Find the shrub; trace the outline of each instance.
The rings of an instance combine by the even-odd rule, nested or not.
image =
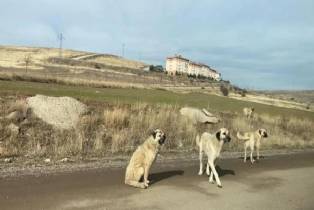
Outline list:
[[[220,88],[221,93],[225,96],[228,96],[229,95],[229,91],[227,87],[223,85],[221,85]]]

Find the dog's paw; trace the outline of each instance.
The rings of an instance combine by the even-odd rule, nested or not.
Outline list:
[[[217,184],[218,188],[222,188],[222,185],[218,185]]]
[[[142,183],[140,186],[140,188],[145,189],[149,186],[144,185],[146,184],[144,183]]]
[[[209,183],[214,184],[215,183],[214,180],[209,180]]]
[[[149,186],[149,180],[145,180],[147,181],[144,181],[144,186],[147,187]]]
[[[203,175],[203,172],[200,171],[198,174],[199,175]]]
[[[209,177],[210,173],[209,170],[208,172],[207,170],[206,173]]]

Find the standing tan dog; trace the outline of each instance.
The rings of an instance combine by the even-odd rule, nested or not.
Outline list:
[[[246,162],[247,153],[247,149],[249,146],[251,150],[250,159],[251,163],[253,164],[255,160],[254,159],[253,157],[254,147],[256,147],[257,153],[257,160],[259,160],[259,156],[260,142],[262,138],[267,138],[268,136],[266,129],[258,129],[257,131],[253,132],[246,132],[242,134],[239,132],[237,132],[237,137],[242,140],[245,140],[244,147],[244,162]]]
[[[127,167],[125,177],[125,184],[135,187],[144,188],[148,187],[149,183],[148,177],[150,169],[152,165],[155,160],[158,153],[161,145],[163,145],[166,138],[165,134],[159,129],[156,129],[146,140],[143,144],[139,146],[133,154]],[[143,175],[144,180],[143,182],[139,182]]]
[[[221,150],[224,143],[226,142],[230,142],[231,139],[229,135],[229,131],[225,128],[222,128],[215,133],[217,134],[212,134],[205,132],[204,132],[200,138],[198,134],[196,138],[196,143],[199,148],[200,169],[198,174],[201,175],[203,174],[203,162],[202,160],[203,156],[203,152],[207,155],[208,159],[206,170],[207,175],[210,175],[209,180],[210,183],[213,183],[213,174],[215,177],[216,182],[218,186],[218,187],[222,187],[218,174],[215,168],[215,161],[220,155]],[[211,168],[211,172],[209,174],[209,167]]]
[[[243,109],[243,113],[245,117],[250,118],[252,117],[254,111],[254,107],[246,107]]]

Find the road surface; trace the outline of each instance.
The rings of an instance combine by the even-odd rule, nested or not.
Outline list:
[[[179,162],[174,165],[165,166],[160,164],[154,166],[150,177],[152,185],[146,190],[129,187],[123,184],[124,169],[97,169],[88,171],[39,176],[28,176],[0,179],[0,209],[37,210],[66,210],[83,209],[94,210],[127,209],[239,209],[277,209],[294,209],[314,209],[314,153],[298,154],[266,157],[259,162],[253,165],[249,163],[244,164],[241,159],[231,159],[219,160],[217,168],[224,188],[219,188],[215,185],[208,183],[207,175],[198,176],[198,161]]]

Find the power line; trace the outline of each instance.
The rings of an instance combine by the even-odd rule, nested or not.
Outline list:
[[[62,33],[61,32],[58,36],[59,42],[59,57],[62,58],[62,48],[63,40],[65,40],[65,39]]]
[[[122,47],[122,57],[124,57],[125,49],[125,44],[123,42]]]

